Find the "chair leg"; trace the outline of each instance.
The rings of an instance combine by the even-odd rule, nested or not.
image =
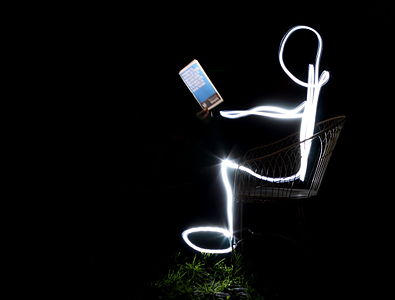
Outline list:
[[[298,200],[297,201],[297,215],[298,223],[300,224],[304,224],[305,222],[304,204],[304,199],[300,199]]]
[[[242,243],[243,237],[243,202],[239,200],[237,202],[237,212],[238,224],[237,228],[239,229],[237,231],[238,241],[236,242],[240,243],[241,251],[243,250],[243,241]]]

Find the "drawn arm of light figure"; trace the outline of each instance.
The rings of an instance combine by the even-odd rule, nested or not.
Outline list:
[[[278,107],[272,106],[259,106],[248,110],[238,111],[220,111],[221,116],[231,119],[234,119],[244,117],[251,115],[254,115],[267,117],[287,119],[291,119],[302,118],[303,113],[299,113],[305,108],[306,101],[303,101],[300,105],[293,109],[286,109]]]

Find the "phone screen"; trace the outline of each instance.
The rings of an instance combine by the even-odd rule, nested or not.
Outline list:
[[[179,73],[182,79],[199,103],[202,108],[206,108],[210,109],[220,104],[223,100],[203,69],[197,60],[193,60],[193,61],[180,71]]]

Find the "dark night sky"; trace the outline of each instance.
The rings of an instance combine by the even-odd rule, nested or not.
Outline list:
[[[47,21],[32,45],[43,59],[32,63],[44,73],[37,88],[40,120],[34,145],[45,163],[45,174],[37,185],[51,198],[41,206],[58,229],[43,225],[44,232],[57,240],[47,252],[58,253],[52,261],[54,270],[64,270],[69,284],[85,286],[95,290],[98,284],[110,282],[123,290],[133,274],[139,274],[142,281],[152,273],[161,256],[171,255],[175,249],[182,248],[180,232],[187,227],[198,223],[215,222],[222,208],[217,190],[219,158],[242,150],[240,143],[263,144],[288,132],[289,127],[264,120],[258,124],[250,121],[225,122],[216,119],[206,125],[194,117],[199,107],[179,77],[177,72],[193,59],[198,59],[225,100],[221,108],[226,109],[248,108],[271,99],[289,104],[298,103],[305,95],[305,89],[295,85],[282,70],[278,62],[278,47],[285,32],[295,25],[309,25],[321,33],[324,45],[320,69],[330,71],[331,79],[321,92],[318,114],[319,120],[343,114],[347,116],[347,123],[335,152],[324,188],[333,197],[331,211],[338,223],[334,227],[344,245],[346,256],[358,271],[359,254],[367,259],[366,266],[386,262],[384,258],[379,259],[377,249],[386,247],[389,222],[387,183],[382,177],[383,169],[392,169],[393,162],[388,158],[392,126],[389,107],[392,98],[389,68],[392,64],[393,48],[390,43],[393,33],[393,16],[387,8],[377,6],[349,9],[321,9],[311,14],[290,9],[286,14],[278,9],[257,9],[253,7],[228,7],[217,15],[198,10],[197,14],[206,16],[200,21],[188,20],[188,11],[158,15],[134,8],[132,17],[116,11],[95,13],[89,10],[89,16],[68,17],[54,30]],[[286,47],[285,60],[290,69],[304,79],[307,73],[307,64],[313,62],[315,55],[315,37],[301,33],[299,42],[296,34]],[[143,20],[136,20],[135,15],[144,15]],[[156,249],[156,238],[161,244],[161,249]],[[144,259],[153,262],[147,265],[141,263]]]

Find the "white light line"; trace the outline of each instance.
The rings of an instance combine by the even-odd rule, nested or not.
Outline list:
[[[244,117],[251,115],[263,116],[267,117],[280,118],[287,119],[302,118],[303,114],[299,112],[302,111],[305,106],[306,101],[303,101],[300,105],[293,109],[286,109],[278,107],[272,106],[259,106],[248,110],[240,111],[242,110],[236,111],[220,111],[221,116],[231,119],[234,119]]]
[[[276,183],[281,183],[293,181],[300,178],[300,170],[294,175],[286,177],[271,177],[263,176],[254,172],[250,169],[243,166],[239,166],[239,169],[250,174],[251,175],[261,180]]]
[[[210,253],[216,253],[218,254],[231,252],[234,246],[233,242],[233,195],[231,186],[228,178],[227,169],[229,167],[237,167],[237,164],[232,163],[227,160],[223,160],[221,164],[221,174],[226,194],[226,205],[227,211],[228,229],[217,227],[213,227],[209,226],[205,227],[197,227],[186,230],[181,234],[184,240],[189,246],[197,251],[201,252]],[[230,245],[228,248],[222,249],[208,249],[199,247],[192,243],[189,239],[189,234],[197,232],[214,232],[221,233],[228,241]]]
[[[228,225],[228,229],[230,233],[230,236],[233,236],[233,197],[232,188],[230,184],[227,171],[228,167],[233,165],[228,163],[228,160],[224,160],[221,164],[221,175],[225,189],[226,193],[226,197],[227,201],[226,200],[227,213]]]

